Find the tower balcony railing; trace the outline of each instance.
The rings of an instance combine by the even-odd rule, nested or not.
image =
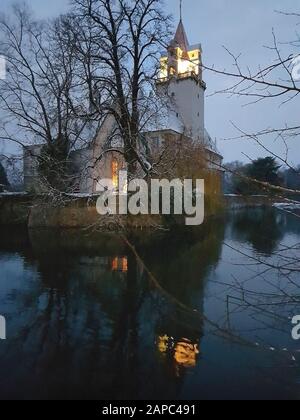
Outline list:
[[[180,73],[164,77],[161,77],[157,79],[157,83],[160,84],[166,83],[172,80],[173,78],[178,80],[182,80],[191,78],[196,81],[196,82],[201,84],[204,89],[206,89],[206,84],[205,82],[201,80],[199,75],[192,71],[187,71],[189,72]]]

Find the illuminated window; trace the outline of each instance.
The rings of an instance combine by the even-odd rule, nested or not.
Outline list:
[[[111,267],[112,271],[117,271],[125,273],[129,272],[128,271],[128,258],[126,257],[115,257],[112,261],[112,263]]]
[[[128,259],[127,257],[123,257],[122,260],[122,272],[125,273],[128,271]]]
[[[117,271],[118,269],[118,257],[117,257],[113,259],[112,264],[112,271]]]
[[[160,78],[164,78],[168,77],[168,59],[169,58],[165,57],[161,59],[160,77]]]
[[[119,180],[119,164],[117,160],[115,159],[113,159],[112,162],[112,180],[114,188],[116,189],[118,188]]]

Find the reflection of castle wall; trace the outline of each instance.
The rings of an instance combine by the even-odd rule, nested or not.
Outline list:
[[[172,337],[165,335],[160,337],[159,335],[157,345],[158,349],[163,356],[170,355],[174,361],[178,370],[180,367],[187,368],[191,368],[195,367],[197,362],[197,358],[199,351],[198,344],[192,342],[188,339],[184,338],[176,340]]]
[[[32,204],[32,197],[28,196],[24,196],[20,194],[21,195],[10,195],[0,196],[0,225],[2,230],[4,226],[19,226],[27,224],[28,218]]]

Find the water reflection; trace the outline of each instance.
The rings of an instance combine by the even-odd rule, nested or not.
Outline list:
[[[7,315],[9,340],[0,345],[0,398],[29,398],[156,399],[199,398],[229,392],[226,385],[219,384],[220,371],[215,371],[205,358],[214,355],[214,364],[222,364],[222,369],[239,359],[234,355],[226,360],[226,346],[221,342],[208,345],[202,314],[210,301],[206,292],[219,269],[223,275],[222,280],[227,281],[231,274],[222,261],[224,237],[226,227],[226,239],[250,243],[259,252],[268,254],[282,241],[289,222],[276,213],[251,214],[247,213],[233,215],[227,219],[211,220],[199,229],[187,229],[156,235],[144,235],[130,238],[144,263],[140,263],[119,236],[110,235],[88,234],[70,231],[47,231],[15,232],[2,230],[0,240],[0,314]],[[271,236],[271,245],[259,238],[256,231],[263,231]],[[218,300],[213,310],[218,314],[220,304]],[[249,386],[249,378],[245,379],[244,387]],[[159,288],[152,278],[159,280]],[[263,227],[269,220],[270,227]]]
[[[195,367],[197,362],[197,358],[199,354],[198,343],[193,343],[189,340],[185,338],[180,339],[176,342],[175,338],[165,335],[158,337],[158,348],[160,352],[163,356],[167,356],[171,357],[174,361],[176,365],[177,374],[180,375],[178,367],[191,368]]]
[[[24,237],[24,233],[9,234],[1,243],[1,258],[5,260],[5,254],[9,255],[8,270],[21,279],[19,284],[10,286],[11,278],[3,276],[0,283],[1,293],[0,310],[8,315],[11,338],[0,350],[0,368],[13,379],[10,386],[0,380],[0,396],[21,396],[85,398],[115,398],[158,397],[164,394],[174,398],[178,396],[187,370],[196,367],[202,333],[202,324],[194,314],[193,309],[203,310],[203,273],[208,271],[218,261],[222,236],[222,229],[212,236],[206,233],[213,229],[212,225],[205,228],[206,232],[191,233],[185,244],[183,233],[171,233],[166,236],[147,239],[140,237],[132,239],[155,276],[162,276],[162,286],[167,292],[163,295],[152,284],[144,267],[139,264],[120,238],[110,235],[80,235],[76,232],[33,231]],[[13,365],[22,356],[25,366],[18,372]],[[208,258],[203,258],[203,250],[208,244],[212,248]],[[186,310],[177,305],[176,298],[186,306]],[[165,341],[166,350],[162,353],[163,337],[168,337]],[[152,376],[151,383],[144,383],[145,378]],[[15,238],[19,235],[19,240],[9,241],[8,237]],[[175,298],[169,299],[168,292]],[[202,243],[201,235],[205,237]]]
[[[124,273],[128,272],[128,257],[116,257],[112,259],[111,267],[112,271],[119,271]]]
[[[277,248],[285,233],[285,230],[283,224],[285,219],[281,214],[277,213],[271,208],[263,208],[241,213],[237,212],[233,217],[233,230],[235,233],[235,237],[241,240],[246,241],[251,244],[258,253],[270,256]]]

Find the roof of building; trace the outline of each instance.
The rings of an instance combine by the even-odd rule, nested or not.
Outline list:
[[[175,44],[179,46],[180,47],[182,51],[187,52],[195,50],[200,50],[202,53],[202,48],[201,43],[190,45],[188,39],[184,25],[182,19],[180,19],[175,35],[174,39],[170,42],[170,45],[175,42]],[[166,50],[162,51],[161,50],[161,54],[163,58],[166,54]]]
[[[170,131],[181,135],[185,133],[185,127],[183,122],[177,110],[175,104],[173,109],[169,109],[168,112],[162,113],[157,117],[155,121],[151,121],[151,123],[146,128],[146,132],[150,134],[150,133],[154,133]],[[217,155],[222,156],[218,150],[216,141],[213,140],[206,129],[204,131],[204,137],[202,140],[204,147],[209,151]]]
[[[186,53],[189,49],[189,44],[185,29],[183,23],[181,18],[177,28],[174,40],[176,41],[176,43],[180,46],[181,50],[185,51]]]

